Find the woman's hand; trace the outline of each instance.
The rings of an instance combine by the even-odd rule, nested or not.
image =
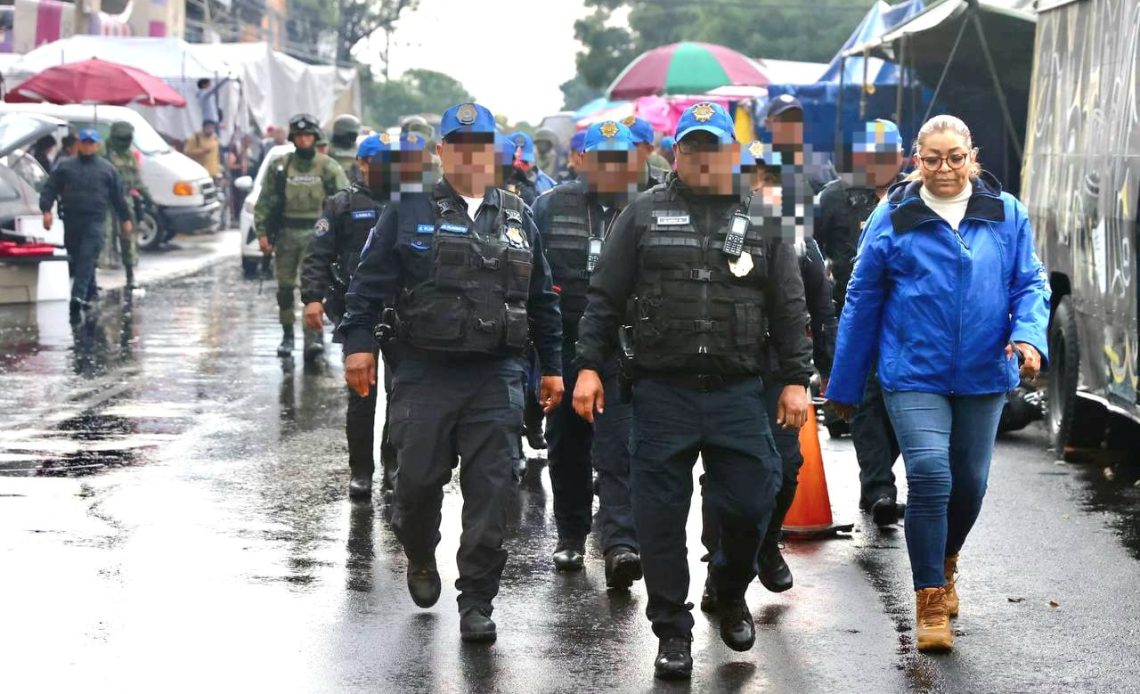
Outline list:
[[[1027,343],[1021,342],[1008,344],[1005,349],[1006,359],[1013,358],[1014,354],[1013,351],[1015,347],[1020,354],[1021,363],[1020,372],[1021,378],[1029,380],[1035,379],[1039,373],[1041,368],[1041,355],[1035,347]]]
[[[829,400],[827,404],[835,411],[835,413],[845,421],[850,422],[853,416],[856,406],[852,404],[841,403]]]

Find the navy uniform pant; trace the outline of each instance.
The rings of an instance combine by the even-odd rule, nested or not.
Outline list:
[[[420,564],[431,560],[439,542],[443,488],[449,482],[454,466],[459,465],[462,499],[462,529],[457,556],[459,576],[456,585],[460,612],[475,607],[490,611],[508,554],[503,546],[509,500],[517,488],[512,475],[519,452],[518,439],[522,425],[525,367],[518,358],[495,358],[457,363],[440,362],[404,357],[395,369],[392,387],[390,437],[398,455],[393,526],[409,560]]]
[[[598,472],[597,491],[599,497],[598,526],[603,553],[619,545],[625,545],[636,551],[638,546],[634,529],[629,489],[631,404],[620,402],[616,361],[603,370],[602,376],[605,389],[605,411],[596,417],[592,426],[574,412],[572,397],[564,397],[561,405],[548,416],[546,432],[549,448],[549,471],[553,495],[554,514],[559,537],[573,541],[583,541],[591,529],[594,489],[593,470]],[[573,342],[568,339],[563,346],[563,375],[566,393],[573,393],[578,373],[573,364],[575,354]]]
[[[72,279],[71,298],[73,302],[87,302],[95,296],[96,284],[96,267],[104,242],[105,221],[102,217],[96,218],[77,217],[65,219],[65,246],[68,257],[69,271]]]
[[[893,500],[897,499],[897,489],[892,468],[901,451],[887,409],[877,374],[874,370],[867,379],[863,401],[855,411],[851,425],[851,433],[859,467],[861,488],[860,507],[868,510],[876,500],[885,496]]]
[[[759,378],[751,378],[711,391],[698,391],[651,378],[642,378],[635,383],[631,484],[634,515],[648,597],[647,615],[658,638],[690,634],[694,623],[688,601],[689,579],[686,527],[693,489],[693,466],[699,454],[706,470],[702,493],[718,525],[717,549],[711,559],[710,573],[719,595],[726,601],[743,597],[749,583],[756,577],[756,556],[770,519],[781,478],[781,462],[768,424],[763,385]]]

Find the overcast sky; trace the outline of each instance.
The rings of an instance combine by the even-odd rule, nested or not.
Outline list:
[[[424,68],[446,73],[459,80],[476,99],[496,113],[503,113],[513,122],[525,120],[535,124],[544,116],[558,111],[562,105],[561,83],[573,77],[575,70],[575,55],[580,47],[573,34],[573,22],[587,13],[581,0],[420,0],[418,9],[401,15],[393,36],[390,75],[394,79],[407,69]],[[367,63],[367,54],[357,56]]]

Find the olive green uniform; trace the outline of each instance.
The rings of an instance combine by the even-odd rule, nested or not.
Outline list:
[[[293,154],[287,156],[275,163],[258,199],[255,209],[255,226],[259,238],[268,235],[267,222],[273,217],[274,209],[281,205],[282,227],[274,243],[275,273],[278,287],[277,295],[281,326],[291,329],[295,321],[295,296],[300,267],[313,236],[314,224],[321,215],[325,198],[348,186],[349,182],[342,167],[329,156],[316,152],[310,161]],[[278,181],[278,176],[283,176],[283,187]]]
[[[134,286],[133,271],[138,264],[138,226],[139,220],[138,205],[151,205],[151,198],[149,192],[142,179],[138,163],[131,149],[133,138],[133,127],[123,122],[118,122],[112,125],[109,140],[103,154],[118,171],[128,208],[131,213],[132,231],[127,235],[122,234],[121,225],[122,220],[117,220],[113,212],[109,212],[108,223],[106,227],[108,236],[105,248],[110,249],[117,248],[127,275],[128,285]]]

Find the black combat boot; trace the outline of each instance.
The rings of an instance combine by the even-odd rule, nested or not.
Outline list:
[[[407,583],[410,595],[417,606],[424,608],[429,608],[437,602],[441,593],[441,580],[437,570],[434,557],[428,562],[420,564],[409,560],[407,568]]]
[[[677,679],[687,679],[691,678],[693,663],[691,653],[691,635],[660,638],[659,649],[654,662],[655,677],[668,680]]]
[[[793,587],[793,577],[789,567],[781,554],[778,541],[773,537],[767,537],[761,547],[758,556],[758,576],[762,584],[767,590],[777,593],[786,591]]]
[[[303,352],[304,361],[309,362],[314,361],[321,356],[324,352],[323,332],[306,329],[303,332],[304,343]]]
[[[719,629],[722,640],[728,647],[735,651],[742,652],[751,649],[755,640],[755,629],[752,616],[744,599],[723,599],[719,601],[718,609]]]
[[[292,324],[287,326],[283,326],[283,338],[277,349],[277,356],[282,357],[289,357],[292,353],[294,341],[294,333]]]
[[[629,590],[633,582],[641,578],[643,573],[639,555],[629,547],[620,544],[605,553],[605,575],[607,588],[619,590]]]
[[[460,626],[461,640],[465,642],[491,643],[496,640],[497,635],[495,623],[483,609],[473,607],[462,612]]]
[[[366,500],[371,498],[372,488],[372,476],[362,472],[358,473],[354,472],[351,477],[348,487],[348,494],[350,499],[357,500]]]
[[[558,571],[577,571],[582,569],[584,565],[584,548],[585,540],[577,538],[560,538],[556,549],[553,555],[553,561]]]

